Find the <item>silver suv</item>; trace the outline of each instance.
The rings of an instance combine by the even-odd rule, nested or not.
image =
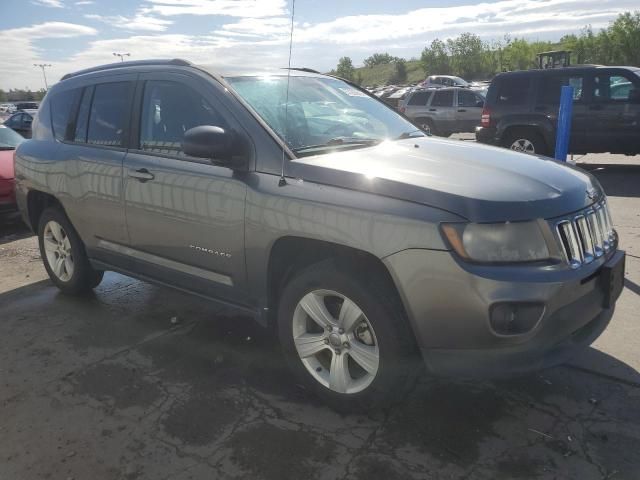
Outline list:
[[[235,308],[276,330],[295,379],[339,409],[371,407],[399,396],[420,370],[413,361],[419,352],[433,374],[497,376],[527,371],[562,362],[577,347],[587,345],[605,329],[623,284],[624,260],[600,184],[587,173],[546,159],[490,147],[427,137],[391,108],[354,85],[330,76],[296,71],[266,75],[222,77],[182,60],[119,63],[68,74],[49,91],[33,124],[33,139],[22,143],[16,153],[17,202],[24,218],[37,233],[44,265],[53,283],[66,293],[81,293],[98,286],[106,269],[196,294]]]
[[[465,88],[451,87],[453,88],[423,89],[417,89],[408,94],[398,109],[423,129],[431,134],[446,137],[454,133],[473,133],[476,127],[480,125],[482,112],[484,104],[484,98],[481,93]]]

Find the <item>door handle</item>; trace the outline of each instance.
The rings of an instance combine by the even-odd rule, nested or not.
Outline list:
[[[429,111],[437,111],[437,109],[435,108],[430,108]]]
[[[461,112],[465,112],[468,110],[464,109],[459,109],[456,111]]]
[[[138,180],[143,183],[153,179],[156,177],[145,168],[140,168],[142,169],[134,170],[129,170],[128,175],[129,177],[134,178]]]
[[[590,111],[591,110],[602,110],[603,108],[604,107],[600,104],[593,104],[589,106]]]

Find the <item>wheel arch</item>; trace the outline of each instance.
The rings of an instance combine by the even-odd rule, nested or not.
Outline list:
[[[497,137],[501,145],[506,137],[515,131],[534,131],[542,137],[549,151],[553,149],[555,145],[555,130],[549,119],[525,118],[520,119],[515,119],[508,121],[502,121],[497,125]]]
[[[277,311],[279,294],[287,283],[297,272],[306,267],[324,260],[337,259],[344,264],[356,269],[365,276],[376,275],[387,285],[406,319],[406,310],[395,282],[388,269],[381,259],[366,251],[340,244],[308,238],[295,236],[283,236],[276,240],[270,249],[266,275],[268,315],[266,321],[271,327],[275,322]]]
[[[33,232],[37,233],[38,225],[40,217],[46,208],[53,206],[59,207],[64,213],[64,208],[59,200],[54,196],[48,193],[43,192],[39,190],[31,189],[27,194],[26,202],[27,208],[27,214],[26,216],[30,227]]]

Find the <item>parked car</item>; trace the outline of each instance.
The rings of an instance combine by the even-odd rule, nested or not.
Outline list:
[[[456,76],[444,75],[431,75],[426,78],[420,85],[421,87],[428,88],[458,87],[469,88],[471,85],[465,80],[461,78]]]
[[[33,116],[30,114],[22,111],[18,111],[12,115],[3,122],[3,125],[10,128],[15,131],[21,135],[25,138],[31,138],[32,130]]]
[[[411,92],[414,87],[403,87],[399,89],[387,96],[383,98],[386,103],[394,108],[398,108],[400,104],[407,96]]]
[[[0,124],[0,213],[4,213],[8,211],[17,211],[15,196],[14,181],[14,162],[13,158],[15,149],[25,139],[9,128]]]
[[[561,87],[566,84],[574,87],[572,124],[569,151],[577,154],[607,152],[633,155],[640,153],[640,69],[633,67],[611,67],[587,66],[503,73],[496,76],[489,89],[482,117],[482,124],[475,135],[479,142],[502,146],[520,151],[545,155],[554,155],[557,120]]]
[[[39,106],[37,102],[16,102],[15,105],[16,111],[22,111],[28,113],[32,116],[34,116],[37,112]]]
[[[22,143],[16,153],[17,201],[24,220],[37,232],[44,265],[53,283],[66,293],[79,293],[97,286],[108,269],[210,298],[247,314],[276,331],[294,378],[338,409],[363,410],[402,396],[418,371],[414,356],[420,351],[430,372],[458,376],[515,374],[562,362],[579,347],[590,344],[607,326],[624,281],[624,256],[611,223],[604,191],[593,176],[564,165],[507,150],[426,136],[401,115],[354,84],[319,74],[292,70],[265,75],[222,77],[181,60],[116,63],[68,74],[48,91],[34,126],[33,140]]]
[[[480,93],[464,88],[456,88],[445,87],[437,89],[417,89],[408,94],[400,106],[400,111],[426,131],[439,136],[448,136],[453,133],[474,132],[476,127],[480,125],[481,115],[484,104],[484,98]]]

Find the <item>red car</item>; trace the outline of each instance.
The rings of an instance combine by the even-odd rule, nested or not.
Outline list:
[[[17,146],[25,139],[10,128],[0,125],[0,212],[13,211],[17,210],[15,198],[14,163],[14,152]]]

